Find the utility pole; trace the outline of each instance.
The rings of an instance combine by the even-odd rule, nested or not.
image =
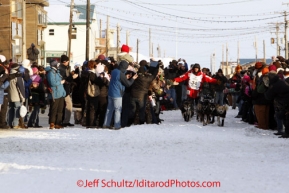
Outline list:
[[[120,36],[120,27],[118,22],[117,27],[117,51],[116,52],[118,56],[119,50]]]
[[[102,19],[100,19],[99,30],[99,38],[102,38]]]
[[[23,0],[22,3],[22,15],[23,13],[22,18],[23,18],[22,25],[22,61],[27,58],[26,40],[26,0]]]
[[[126,45],[129,46],[129,31],[127,29],[126,34]]]
[[[225,73],[224,68],[224,43],[222,46],[222,59],[221,68]]]
[[[71,0],[70,9],[70,17],[69,22],[71,23],[69,23],[68,38],[68,49],[67,54],[70,60],[72,59],[71,56],[71,47],[72,31],[72,26],[73,12],[74,4],[74,0]]]
[[[178,25],[177,16],[176,19],[176,56],[175,57],[177,61],[178,59]]]
[[[285,44],[285,59],[288,59],[288,42],[287,38],[288,32],[288,24],[287,17],[287,13],[288,12],[284,11],[284,15],[285,25],[285,32],[284,36]]]
[[[257,62],[258,58],[258,47],[257,42],[257,38],[255,35],[255,41],[254,45],[256,53],[255,54],[255,62]]]
[[[152,46],[151,55],[153,57],[154,57],[153,46],[153,42],[151,48]]]
[[[151,36],[151,30],[149,27],[149,57],[152,57],[152,49]]]
[[[237,64],[240,64],[240,42],[238,40],[238,47],[237,60]]]
[[[278,22],[274,23],[270,23],[268,24],[273,24],[277,26],[273,28],[276,28],[276,33],[275,31],[276,37],[276,53],[277,55],[275,56],[280,56],[281,49],[280,42],[279,34],[280,32],[279,33],[280,28],[280,24],[281,25],[286,23],[280,22]],[[280,13],[283,14],[283,13],[284,12]],[[278,13],[277,11],[276,13]]]
[[[288,32],[288,24],[287,17],[287,13],[288,12],[284,11],[285,28],[284,40],[285,42],[285,59],[288,59],[288,42],[287,38]],[[282,3],[282,5],[287,5],[288,7],[289,3]]]
[[[109,45],[109,16],[107,16],[107,20],[106,33],[106,57],[108,57]]]
[[[86,22],[86,61],[90,60],[89,59],[89,55],[90,51],[89,50],[90,44],[89,40],[90,42],[90,0],[87,0],[86,17],[87,15]]]
[[[277,49],[277,56],[280,56],[280,52],[279,39],[279,24],[277,21],[276,26],[276,37],[277,41],[276,39]]]
[[[265,64],[266,62],[266,53],[265,40],[263,40],[263,52],[264,56],[263,54],[263,60]]]
[[[138,64],[139,60],[139,39],[137,39],[137,50],[136,61]]]
[[[160,59],[161,55],[161,50],[159,44],[158,45],[157,49],[158,51],[158,56]]]
[[[226,43],[226,75],[229,75],[229,69],[228,71],[229,66],[228,61],[228,43]]]
[[[215,62],[216,54],[215,49],[213,54],[212,61],[212,74],[215,74],[216,71],[215,66],[216,68]]]
[[[211,54],[210,59],[210,68],[212,73],[213,65],[213,61],[212,57],[213,59],[213,54]]]

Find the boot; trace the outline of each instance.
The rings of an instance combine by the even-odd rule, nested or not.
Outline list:
[[[283,135],[278,138],[289,138],[289,134],[285,133]]]
[[[55,125],[55,127],[54,125],[55,129],[63,129],[63,126],[59,125]]]
[[[48,129],[54,129],[55,128],[54,123],[50,123],[50,128]]]
[[[274,135],[283,135],[285,133],[281,132],[278,131],[277,133],[274,133]]]
[[[7,125],[0,125],[0,129],[9,129],[11,128]]]

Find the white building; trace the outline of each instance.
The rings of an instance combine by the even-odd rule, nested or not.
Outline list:
[[[47,66],[51,59],[59,59],[62,54],[67,54],[68,46],[68,36],[69,22],[48,22],[47,28],[44,31],[44,35],[46,43],[45,48],[45,60]],[[86,7],[83,5],[78,5],[74,7],[73,25],[71,45],[70,64],[72,67],[76,62],[81,64],[85,61],[86,43]],[[97,57],[99,53],[95,50],[98,43],[97,38],[99,38],[99,28],[97,22],[95,11],[91,11],[90,18],[91,18],[90,27],[90,31],[89,44],[90,42],[89,51],[89,58],[91,59]],[[64,9],[69,12],[69,7],[64,6],[60,9]],[[95,9],[95,5],[91,5],[91,10]],[[74,13],[78,12],[78,14]]]

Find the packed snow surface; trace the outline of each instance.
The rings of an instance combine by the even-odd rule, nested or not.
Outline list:
[[[276,137],[272,131],[261,130],[242,122],[234,117],[238,111],[229,109],[224,127],[218,127],[216,123],[212,125],[203,126],[193,118],[190,122],[184,122],[179,111],[166,111],[161,117],[165,121],[160,125],[141,125],[133,126],[116,131],[104,129],[88,129],[78,126],[57,130],[50,130],[46,127],[39,129],[17,130],[0,130],[0,193],[58,192],[62,193],[81,192],[211,192],[270,193],[274,192],[283,193],[288,193],[289,171],[289,140]],[[191,184],[182,184],[187,187],[176,187],[172,182],[180,182],[200,183],[207,182],[219,182],[220,187],[188,187]],[[155,182],[172,183],[167,187],[151,187]],[[112,185],[111,181],[118,182],[118,186],[124,186],[123,181],[129,187],[101,187]],[[42,114],[41,121],[42,125],[47,126],[47,117]],[[146,182],[146,187],[136,187],[139,182]]]

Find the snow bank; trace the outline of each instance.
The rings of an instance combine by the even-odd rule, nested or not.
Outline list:
[[[48,127],[41,129],[15,130],[0,130],[0,192],[78,192],[216,192],[250,192],[255,193],[288,192],[287,184],[289,179],[288,174],[289,169],[288,139],[279,139],[273,135],[273,131],[260,130],[248,125],[233,117],[237,114],[237,110],[230,110],[224,127],[219,127],[215,124],[204,127],[194,119],[188,123],[184,122],[179,111],[167,111],[161,116],[166,121],[161,125],[146,125],[134,126],[117,131],[98,129],[68,128],[61,130],[49,130]],[[137,180],[164,181],[171,179],[182,181],[219,181],[222,187],[212,188],[109,188],[93,187],[89,188],[78,187],[80,179],[85,184],[87,179],[93,183],[94,179],[119,181],[126,180],[133,181]],[[42,125],[47,125],[47,118],[42,117]]]

